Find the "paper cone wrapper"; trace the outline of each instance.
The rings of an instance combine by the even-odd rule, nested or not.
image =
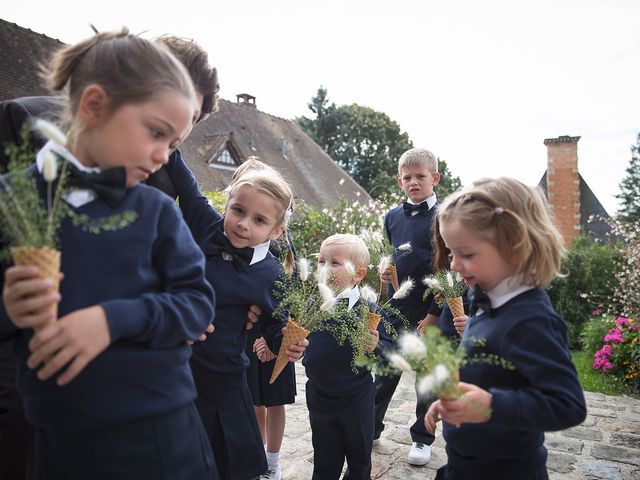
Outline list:
[[[310,332],[296,323],[296,322],[289,317],[287,324],[286,329],[275,363],[269,383],[274,383],[277,378],[289,361],[285,351],[292,345],[304,339],[306,339]]]
[[[60,261],[61,255],[59,251],[45,247],[41,248],[19,247],[10,248],[11,255],[15,265],[20,266],[33,266],[38,269],[40,278],[48,279],[52,281],[54,291],[59,292],[60,270]],[[54,317],[49,323],[55,322],[57,318],[58,303],[51,307]],[[50,323],[39,326],[34,330],[39,331]]]
[[[399,284],[396,265],[395,264],[391,264],[389,268],[390,268],[390,281],[393,287],[395,293],[396,292],[397,292],[399,288]]]
[[[449,307],[452,313],[454,318],[465,315],[462,297],[456,297],[452,298],[447,298],[446,300]]]
[[[374,312],[368,312],[368,324],[369,330],[376,330],[381,320],[381,315]]]

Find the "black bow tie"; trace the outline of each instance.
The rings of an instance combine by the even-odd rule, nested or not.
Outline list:
[[[253,257],[254,249],[250,247],[238,248],[233,246],[230,241],[221,230],[216,230],[211,240],[204,250],[205,256],[220,256],[225,253],[231,256],[234,266],[238,272],[242,272],[247,269]]]
[[[478,309],[482,309],[487,314],[491,315],[492,309],[490,298],[487,295],[480,287],[478,284],[475,288],[471,295],[471,301],[469,310],[471,315],[475,315]]]
[[[68,185],[74,187],[82,189],[89,189],[95,192],[96,196],[112,208],[114,208],[121,204],[125,197],[126,193],[126,171],[124,167],[118,167],[112,168],[96,173],[82,171],[69,162],[68,167]]]
[[[403,208],[405,215],[410,216],[412,215],[412,212],[416,211],[425,216],[429,210],[428,202],[425,201],[419,204],[413,204],[406,202],[403,203]]]

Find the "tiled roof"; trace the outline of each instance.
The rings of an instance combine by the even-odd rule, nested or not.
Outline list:
[[[296,197],[318,207],[335,205],[341,195],[352,201],[365,201],[369,198],[366,192],[343,170],[294,122],[265,113],[252,106],[221,100],[219,111],[197,125],[181,148],[184,157],[204,190],[221,190],[229,184],[232,171],[211,167],[206,163],[221,149],[222,143],[232,139],[232,143],[242,162],[250,156],[255,156],[276,169],[288,179],[293,186]]]
[[[52,53],[65,44],[60,41],[35,32],[4,20],[0,19],[0,80],[0,100],[4,100],[19,97],[28,96],[45,95],[49,94],[40,76],[41,66],[47,63]]]

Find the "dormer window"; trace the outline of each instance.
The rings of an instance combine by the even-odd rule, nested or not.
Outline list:
[[[207,162],[209,167],[233,171],[242,163],[243,159],[239,149],[235,143],[232,133],[230,133],[218,137],[220,142],[218,147],[211,156]]]

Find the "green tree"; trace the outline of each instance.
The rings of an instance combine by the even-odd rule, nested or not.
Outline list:
[[[320,87],[308,105],[310,110],[316,115],[315,120],[304,117],[296,118],[297,123],[343,168],[366,190],[376,197],[393,187],[396,177],[397,161],[402,153],[413,146],[407,132],[402,132],[398,124],[383,113],[357,104],[337,106],[329,101],[326,88]]]
[[[631,147],[632,157],[626,171],[626,175],[619,185],[621,192],[615,196],[621,201],[621,208],[618,214],[618,219],[623,222],[628,223],[636,222],[640,221],[640,132],[637,137],[636,144]]]

